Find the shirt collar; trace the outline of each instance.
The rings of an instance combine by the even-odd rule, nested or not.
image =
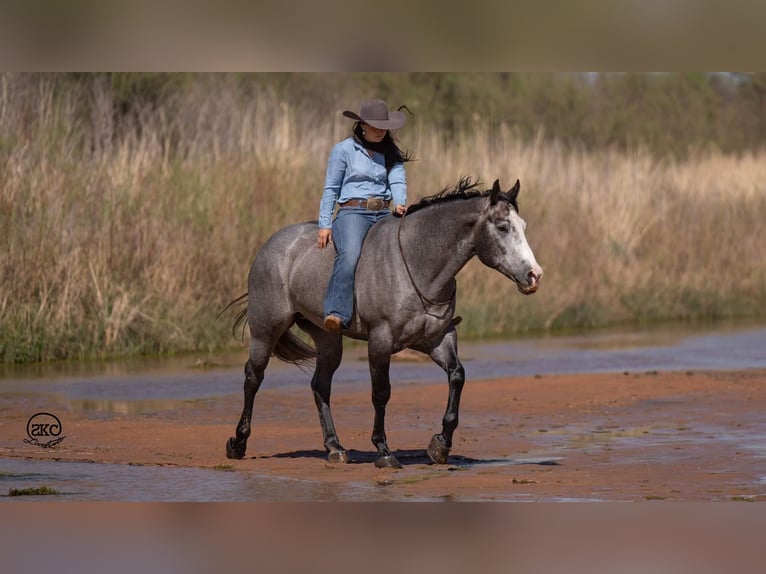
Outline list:
[[[349,139],[351,139],[353,144],[356,149],[364,153],[369,156],[367,153],[367,148],[360,142],[354,137],[353,136]],[[382,156],[381,152],[374,150],[370,150],[375,154],[381,154]]]

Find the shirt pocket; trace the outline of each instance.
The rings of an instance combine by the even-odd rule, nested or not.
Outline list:
[[[369,195],[381,195],[386,192],[387,182],[387,174],[382,156],[376,155],[377,162],[366,154],[366,152],[360,150],[356,150],[352,156],[347,173],[347,181],[353,183],[360,190],[365,192]]]

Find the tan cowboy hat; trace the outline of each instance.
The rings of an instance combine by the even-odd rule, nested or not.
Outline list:
[[[346,109],[343,113],[344,116],[367,124],[375,128],[388,130],[393,129],[397,129],[403,126],[406,120],[404,112],[398,111],[393,111],[389,112],[387,104],[382,100],[377,99],[366,101],[361,104],[359,115]]]

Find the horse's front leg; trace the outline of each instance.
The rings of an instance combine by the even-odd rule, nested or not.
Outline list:
[[[390,338],[378,333],[371,333],[368,344],[368,355],[372,386],[372,401],[375,411],[374,425],[371,439],[378,452],[375,466],[379,468],[402,468],[402,466],[389,449],[385,432],[385,410],[391,394],[389,372],[392,349]]]
[[[459,408],[461,395],[465,380],[465,374],[464,369],[458,358],[457,349],[457,332],[453,327],[436,347],[428,353],[432,360],[442,368],[448,374],[449,391],[447,407],[442,423],[442,432],[433,436],[427,449],[428,456],[434,463],[443,464],[447,462],[447,458],[451,448],[453,435],[459,421]]]

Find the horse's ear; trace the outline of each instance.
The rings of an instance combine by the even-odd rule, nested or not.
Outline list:
[[[491,205],[496,204],[500,198],[502,192],[500,188],[499,179],[496,179],[493,185],[490,195],[490,201]]]
[[[520,190],[520,182],[517,178],[517,180],[515,184],[512,189],[508,191],[509,198],[511,203],[514,204],[516,203],[517,197]]]

